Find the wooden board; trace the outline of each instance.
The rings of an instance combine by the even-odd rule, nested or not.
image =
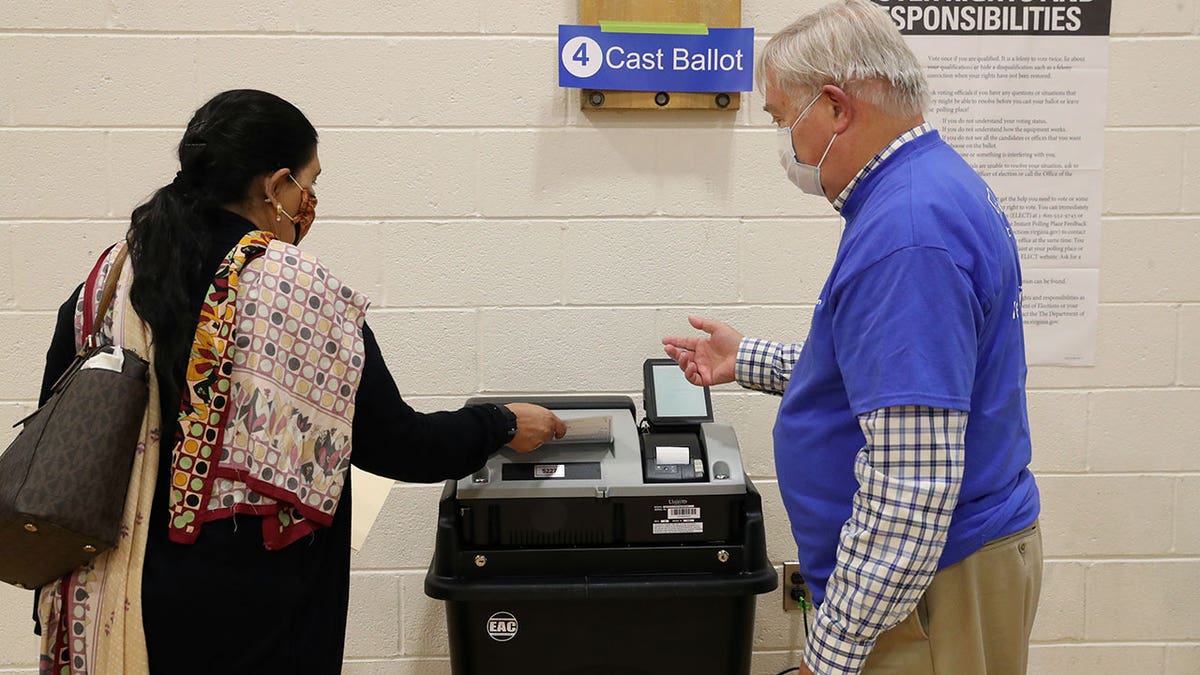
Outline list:
[[[598,25],[600,21],[635,21],[658,22],[703,23],[713,28],[736,28],[741,26],[741,0],[580,0],[580,23],[584,25]],[[667,92],[669,99],[664,106],[656,102],[657,92],[623,91],[584,89],[580,93],[581,110],[618,109],[678,110],[682,109],[701,110],[737,110],[740,106],[740,92],[721,93]],[[602,98],[602,104],[594,104]]]

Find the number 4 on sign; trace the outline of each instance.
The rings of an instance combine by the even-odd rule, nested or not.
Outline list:
[[[587,78],[596,74],[603,64],[603,55],[599,44],[593,39],[583,36],[577,36],[567,41],[561,48],[560,63],[571,76],[579,78]]]
[[[587,42],[582,42],[572,57],[573,60],[586,67],[590,59],[587,55]]]

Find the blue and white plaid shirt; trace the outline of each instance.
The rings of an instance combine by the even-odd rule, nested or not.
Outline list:
[[[869,412],[858,418],[867,443],[856,457],[855,474],[861,487],[854,498],[851,517],[841,532],[835,568],[827,584],[825,600],[818,609],[806,647],[806,663],[816,675],[859,674],[879,634],[903,621],[915,608],[936,571],[961,486],[967,413],[924,406],[895,406]],[[803,345],[744,338],[736,360],[736,379],[743,387],[782,395]],[[903,134],[869,162],[833,202],[838,211],[861,179],[905,143],[933,129],[925,123]]]

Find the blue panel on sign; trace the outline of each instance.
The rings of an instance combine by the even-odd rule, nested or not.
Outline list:
[[[753,87],[753,44],[754,32],[752,28],[710,28],[707,35],[602,32],[600,26],[559,25],[559,87],[637,91],[710,92],[750,91]]]

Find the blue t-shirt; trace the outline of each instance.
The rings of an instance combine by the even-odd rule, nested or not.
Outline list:
[[[1031,453],[1025,394],[1026,368],[1020,305],[1021,272],[1015,240],[1007,220],[988,186],[935,131],[903,144],[858,184],[842,209],[846,224],[833,267],[815,308],[810,331],[783,396],[774,433],[776,466],[783,500],[789,514],[803,573],[819,603],[835,563],[840,530],[851,515],[852,499],[859,487],[854,475],[855,457],[866,443],[856,416],[888,406],[922,405],[968,412],[963,483],[938,569],[956,563],[995,538],[1016,532],[1033,523],[1039,511],[1038,491],[1028,467]]]

